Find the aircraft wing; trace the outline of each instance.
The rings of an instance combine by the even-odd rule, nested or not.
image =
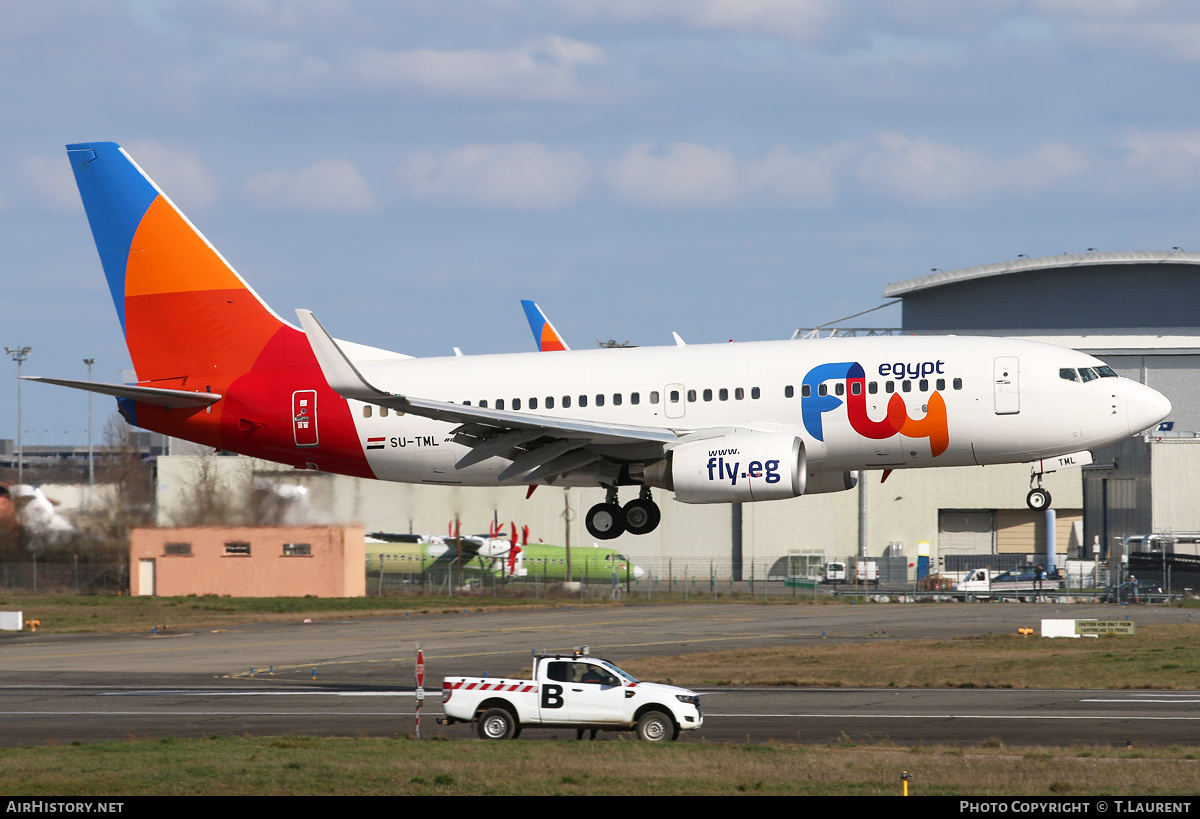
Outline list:
[[[401,412],[460,425],[455,431],[455,441],[473,449],[455,465],[464,468],[492,457],[504,457],[514,462],[497,477],[503,481],[523,474],[528,482],[552,478],[592,465],[603,458],[596,448],[629,447],[631,457],[647,460],[658,460],[667,445],[676,443],[684,432],[654,427],[605,423],[545,416],[530,413],[490,409],[391,393],[369,383],[310,311],[296,310],[323,374],[331,387],[342,397],[389,408]]]

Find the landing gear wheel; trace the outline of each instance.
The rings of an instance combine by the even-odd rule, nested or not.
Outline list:
[[[1044,489],[1039,487],[1031,490],[1028,494],[1026,500],[1028,506],[1031,510],[1040,511],[1048,509],[1051,503],[1051,496],[1049,492]]]
[[[585,519],[585,527],[593,537],[604,540],[616,538],[625,531],[625,517],[620,506],[615,503],[602,503],[594,506],[587,512]]]
[[[678,730],[670,717],[660,711],[648,711],[638,720],[636,731],[638,739],[643,741],[655,743],[660,742],[674,741],[678,735]]]
[[[648,499],[639,499],[627,503],[622,509],[622,514],[626,531],[634,535],[640,535],[647,534],[655,530],[661,521],[661,512],[657,504]]]
[[[477,736],[481,739],[490,740],[502,740],[515,738],[518,731],[516,721],[512,714],[508,710],[501,708],[492,708],[487,711],[477,720],[476,727]]]

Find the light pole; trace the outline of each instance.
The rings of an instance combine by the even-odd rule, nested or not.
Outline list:
[[[21,367],[31,351],[31,346],[12,348],[6,347],[5,350],[17,364],[18,408],[18,434],[17,438],[18,484],[23,484],[23,432]]]
[[[93,432],[92,407],[92,392],[88,391],[88,482],[89,488],[94,486]],[[87,358],[83,360],[88,369],[88,381],[92,382],[92,367],[97,359],[93,358]]]

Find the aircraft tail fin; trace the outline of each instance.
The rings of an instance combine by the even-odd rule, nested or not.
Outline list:
[[[535,339],[539,351],[569,351],[570,349],[541,309],[533,300],[521,300],[522,304]]]
[[[269,308],[118,144],[103,142],[67,145],[67,151],[139,384],[223,392],[230,380],[252,369],[275,338],[290,327]]]

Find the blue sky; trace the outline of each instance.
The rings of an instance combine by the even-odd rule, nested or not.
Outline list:
[[[668,344],[673,329],[690,342],[769,339],[878,305],[885,284],[943,269],[1084,250],[1197,249],[1193,195],[1200,172],[1200,5],[1150,0],[489,0],[422,2],[149,2],[0,0],[0,145],[0,238],[5,254],[4,345],[34,347],[24,373],[82,379],[84,358],[96,357],[96,380],[118,381],[129,363],[64,151],[68,141],[119,141],[281,316],[310,307],[338,337],[418,355],[522,351],[533,348],[518,299],[535,298],[575,348],[611,338],[643,345]],[[85,440],[86,397],[35,383],[25,387],[26,444]],[[15,380],[0,378],[0,438],[16,435]],[[894,306],[854,322],[898,325]],[[111,413],[108,399],[96,401],[98,424]]]

